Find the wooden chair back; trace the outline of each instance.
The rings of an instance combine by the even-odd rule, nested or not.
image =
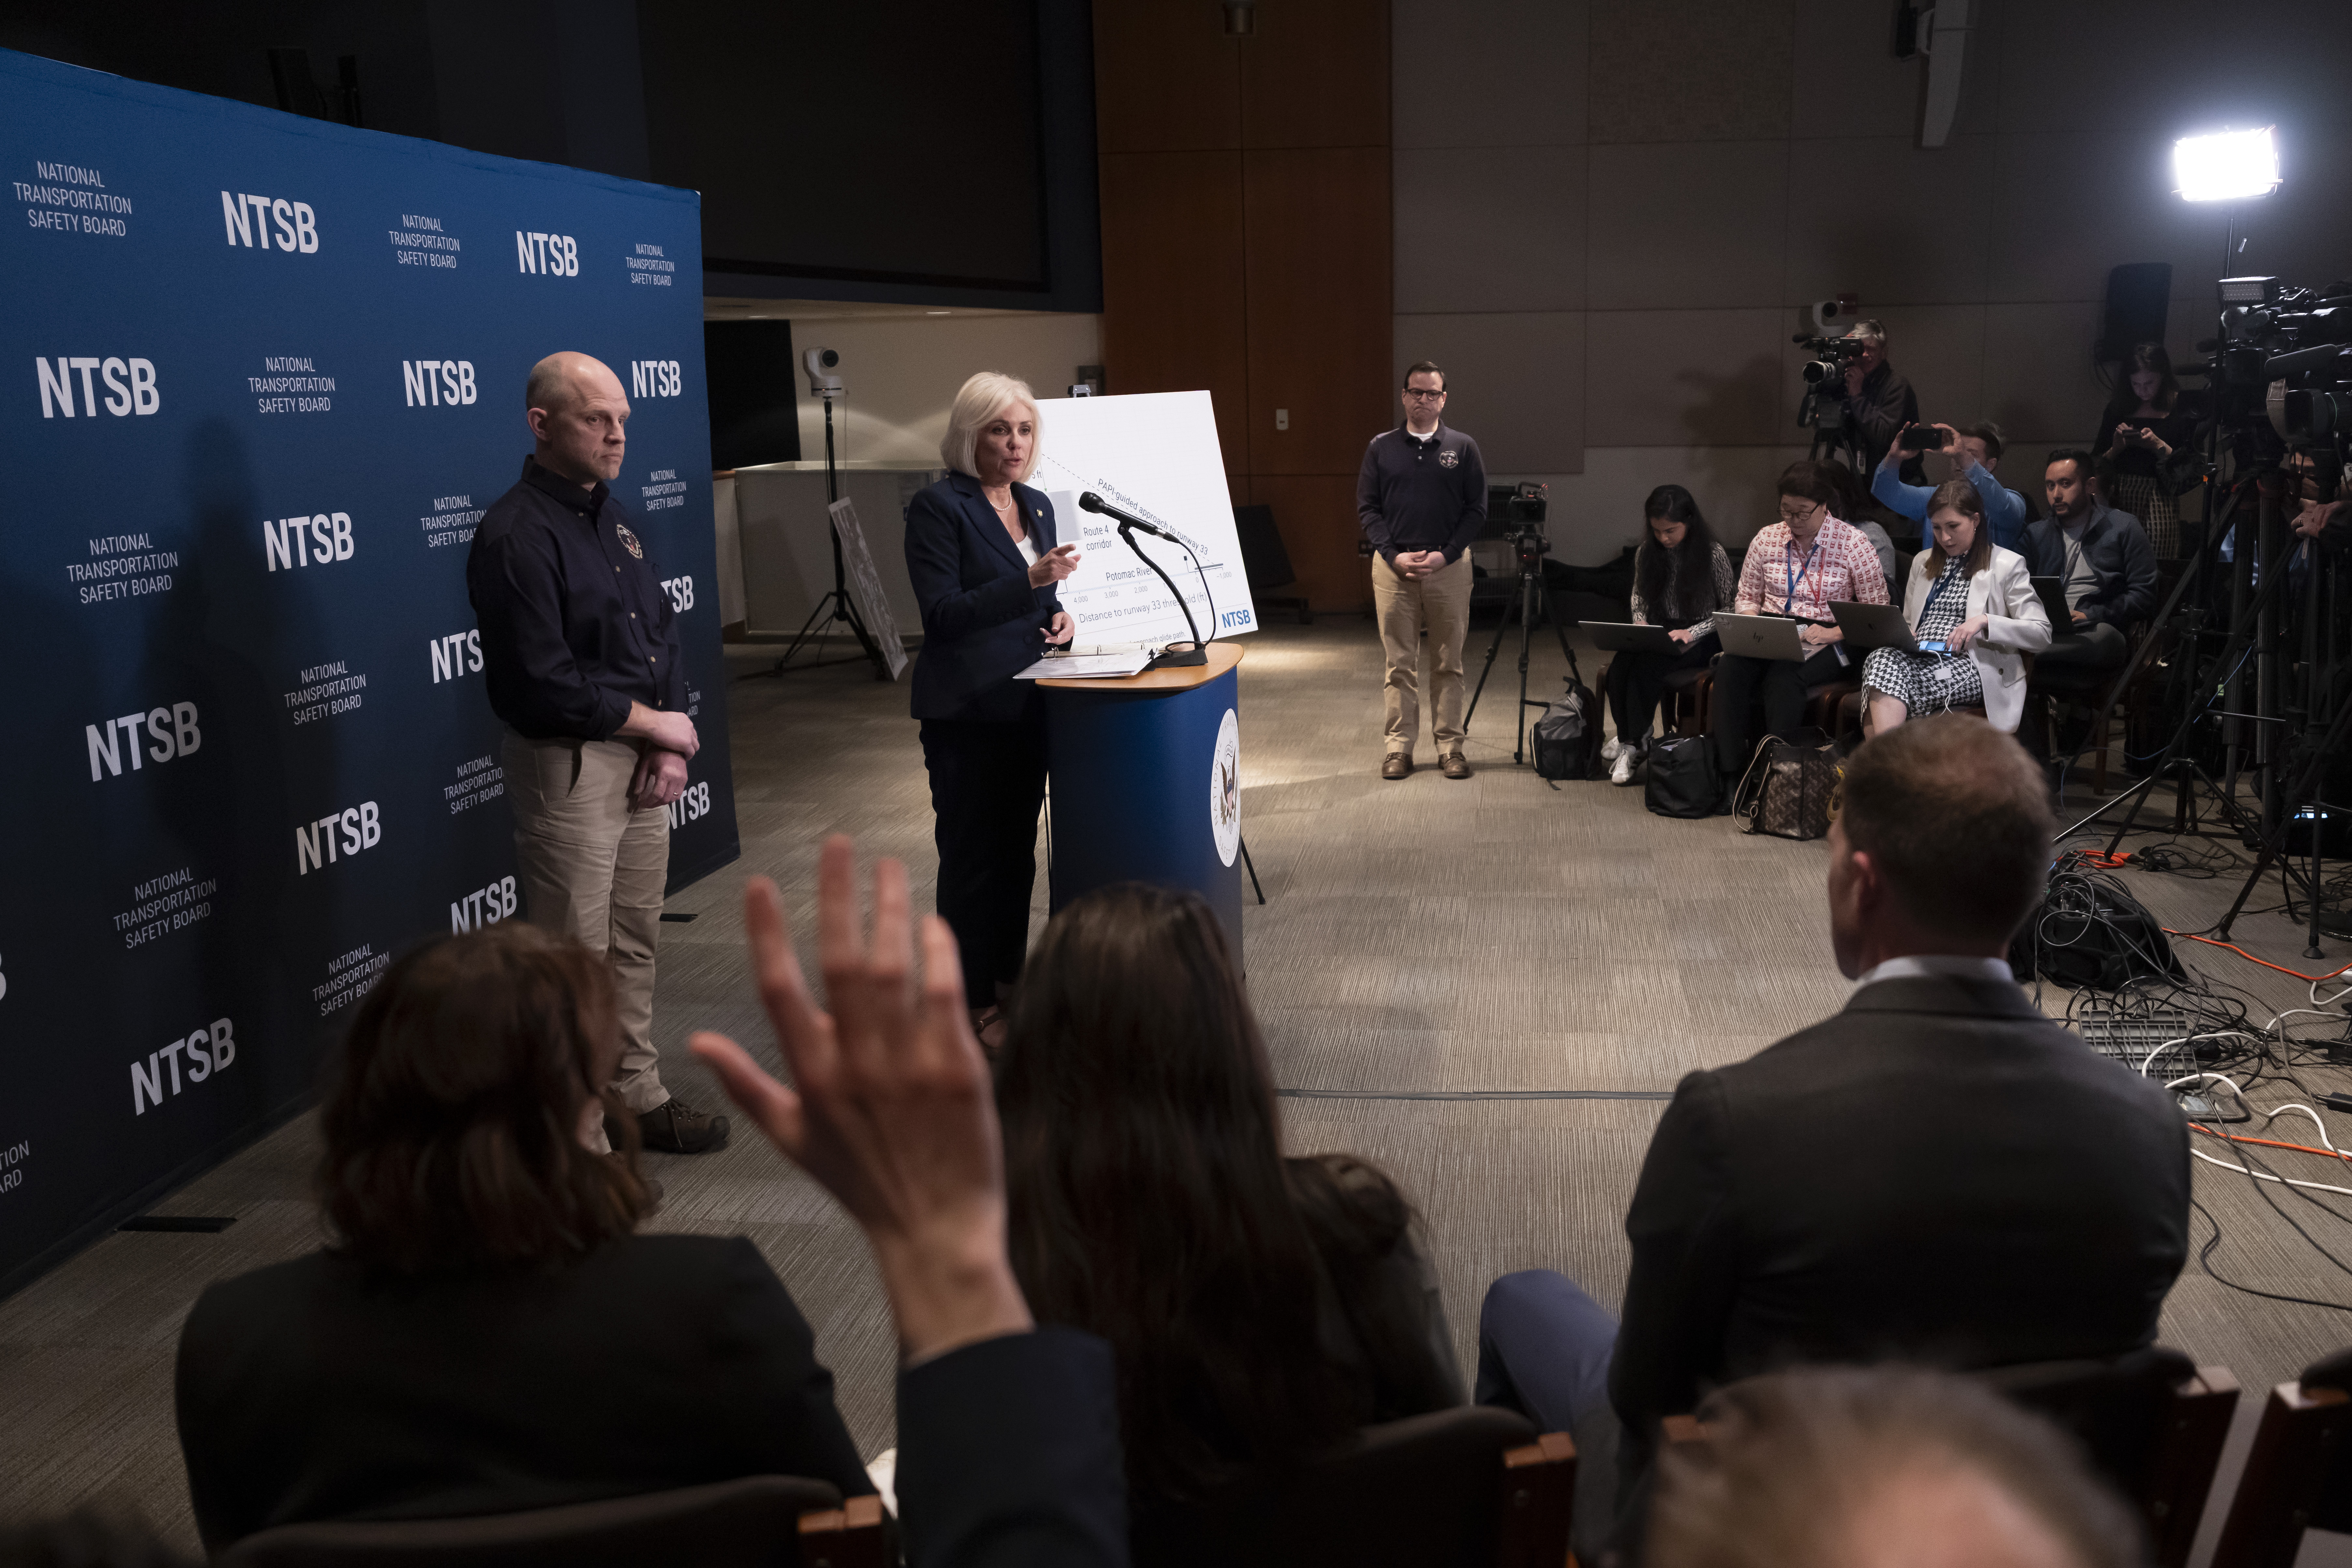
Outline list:
[[[1284,1480],[1246,1487],[1205,1505],[1181,1509],[1138,1504],[1134,1562],[1141,1568],[1160,1564],[1215,1563],[1232,1568],[1357,1568],[1370,1563],[1413,1563],[1418,1568],[1559,1568],[1567,1560],[1576,1466],[1574,1445],[1564,1433],[1541,1434],[1514,1412],[1471,1405],[1369,1427],[1346,1449]]]
[[[770,1476],[513,1513],[444,1519],[287,1524],[240,1540],[214,1561],[223,1568],[622,1568],[688,1557],[703,1568],[882,1568],[887,1559],[886,1531],[878,1497],[843,1500],[834,1486],[813,1479]]]
[[[2212,1568],[2293,1568],[2307,1528],[2352,1528],[2352,1394],[2342,1389],[2290,1382],[2276,1385],[2269,1394],[2212,1560]]]
[[[2178,1352],[2155,1347],[2118,1358],[2011,1365],[1966,1373],[2071,1432],[2084,1446],[2094,1466],[2139,1512],[2148,1530],[2153,1559],[2159,1568],[2186,1568],[2241,1391],[2226,1367],[2198,1367]],[[1667,1416],[1662,1433],[1669,1444],[1705,1442],[1708,1426],[1693,1415]]]

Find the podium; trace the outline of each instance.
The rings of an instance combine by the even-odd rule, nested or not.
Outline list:
[[[1096,886],[1130,880],[1197,891],[1217,913],[1238,965],[1243,936],[1237,674],[1244,649],[1233,643],[1210,643],[1205,666],[1156,670],[1116,679],[1038,679],[1047,704],[1052,784],[1050,907],[1055,912]]]

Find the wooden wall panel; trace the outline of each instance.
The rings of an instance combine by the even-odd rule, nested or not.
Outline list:
[[[1221,0],[1097,0],[1093,9],[1097,91],[1097,147],[1099,153],[1239,148],[1242,144],[1240,52],[1252,42],[1225,37]]]
[[[1391,422],[1389,341],[1366,326],[1391,321],[1391,271],[1389,153],[1385,146],[1244,153],[1250,321],[1250,428],[1254,471],[1264,473],[1354,473],[1366,441]],[[1276,430],[1276,410],[1286,408],[1288,429]]]
[[[1220,443],[1228,475],[1246,473],[1250,460],[1242,154],[1236,152],[1206,151],[1105,155],[1100,159],[1104,284],[1103,353],[1110,394],[1209,389],[1214,398]]]
[[[1295,570],[1312,607],[1320,610],[1352,609],[1371,600],[1368,563],[1356,552],[1360,531],[1356,511],[1354,470],[1343,475],[1255,475],[1249,479],[1248,501],[1271,507]],[[1244,497],[1236,489],[1235,504],[1241,504]]]
[[[1240,51],[1242,145],[1255,149],[1389,145],[1391,7],[1371,0],[1266,0],[1256,7],[1256,32]],[[1496,91],[1512,90],[1498,81]]]
[[[1112,394],[1210,389],[1234,500],[1273,505],[1301,581],[1318,608],[1346,609],[1369,602],[1369,582],[1356,549],[1353,485],[1365,441],[1394,420],[1389,363],[1391,336],[1389,7],[1368,0],[1282,0],[1259,6],[1255,37],[1228,37],[1218,0],[1097,0],[1095,19],[1104,274],[1103,359]],[[1276,409],[1287,410],[1287,429],[1275,429]]]

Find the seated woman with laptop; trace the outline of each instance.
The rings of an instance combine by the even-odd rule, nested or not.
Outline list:
[[[1636,552],[1630,624],[1658,626],[1666,633],[1667,647],[1646,649],[1631,644],[1616,653],[1607,669],[1606,688],[1615,733],[1602,747],[1602,759],[1612,763],[1612,783],[1630,784],[1634,764],[1647,746],[1651,727],[1671,673],[1706,666],[1721,647],[1713,627],[1713,615],[1732,606],[1736,583],[1727,554],[1715,538],[1688,489],[1669,483],[1654,489],[1643,506],[1647,536]]]
[[[2005,731],[2015,731],[2022,713],[2027,679],[2022,656],[2047,647],[2052,635],[2048,616],[2021,556],[1994,544],[1979,492],[1968,480],[1955,479],[1937,489],[1928,506],[1934,544],[1915,558],[1906,588],[1903,616],[1912,647],[1895,642],[1872,650],[1863,668],[1865,733],[1880,734],[1916,716],[1981,705],[1990,722]]]

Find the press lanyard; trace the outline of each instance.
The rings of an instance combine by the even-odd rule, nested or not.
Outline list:
[[[1803,563],[1797,570],[1792,578],[1789,573],[1787,554],[1784,551],[1784,615],[1793,616],[1793,595],[1795,588],[1801,584],[1822,543],[1818,534]],[[1794,548],[1792,540],[1790,548]]]
[[[1920,622],[1924,624],[1943,590],[1952,580],[1951,576],[1948,574],[1940,576],[1933,585],[1922,607]]]

